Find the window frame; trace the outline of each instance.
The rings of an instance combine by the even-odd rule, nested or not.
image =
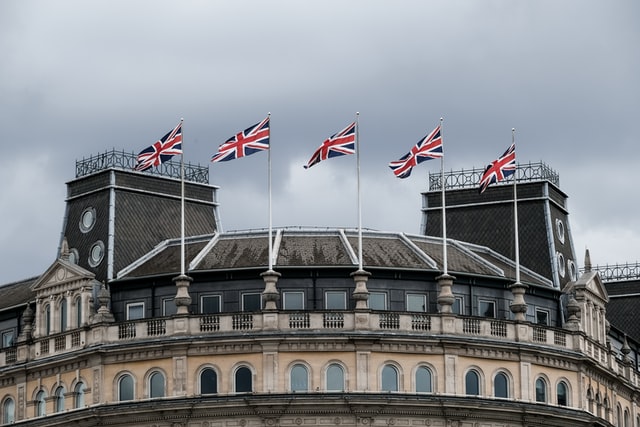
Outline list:
[[[380,372],[380,388],[381,392],[399,392],[400,388],[400,371],[398,367],[393,364],[389,363],[385,363],[382,368]],[[390,379],[384,372],[393,372],[394,376],[394,387],[388,387]]]
[[[325,390],[329,392],[344,392],[346,389],[346,380],[345,367],[338,363],[334,362],[328,365],[325,371]],[[341,378],[335,378],[331,374],[332,368],[336,368],[340,370],[340,374]],[[339,379],[341,379],[341,387],[338,389],[331,387],[330,388],[330,384],[337,383]]]
[[[497,304],[495,300],[487,299],[478,299],[478,316],[488,318],[496,319],[497,317]],[[491,316],[487,316],[486,314],[487,310],[481,310],[482,303],[483,304],[487,304],[492,306],[493,315]]]
[[[165,317],[169,317],[174,315],[177,314],[177,307],[175,304],[175,299],[174,297],[170,297],[168,298],[162,298],[162,316]],[[169,310],[167,310],[167,305],[173,307]]]
[[[135,381],[133,375],[128,373],[124,373],[119,376],[117,382],[117,392],[118,402],[126,402],[135,400]],[[131,380],[131,390],[123,390],[123,380]],[[124,393],[131,395],[131,399],[123,398]]]
[[[200,296],[200,304],[199,311],[200,309],[200,314],[210,315],[211,314],[217,314],[221,313],[222,309],[222,296],[218,294],[206,294]],[[216,311],[211,312],[205,311],[205,299],[217,299],[217,306]]]
[[[258,292],[249,292],[245,293],[241,293],[241,303],[242,307],[241,311],[244,312],[254,313],[262,310],[262,305],[263,303],[262,298],[262,294]],[[249,297],[255,297],[256,295],[259,299],[259,303],[257,309],[247,309],[247,302],[246,298]]]
[[[374,291],[369,293],[369,307],[371,310],[386,311],[388,310],[388,296],[387,292],[382,292]],[[374,295],[378,296],[382,296],[382,308],[377,307],[373,307],[371,303],[372,301],[372,296],[375,296]]]
[[[149,398],[153,399],[154,398],[162,398],[166,397],[166,377],[162,371],[158,370],[154,370],[149,374],[148,381]],[[155,388],[160,384],[154,383],[154,378],[161,378],[162,382],[161,387],[161,395],[156,395]]]
[[[324,293],[324,304],[325,310],[347,310],[347,292],[343,290],[326,290]],[[330,307],[329,300],[329,295],[336,296],[334,297],[340,296],[342,301],[340,302],[342,303],[340,307]]]
[[[406,311],[409,312],[420,313],[424,313],[428,312],[428,306],[429,302],[428,299],[428,295],[424,293],[407,293],[405,298],[406,302]],[[411,307],[415,304],[411,303],[410,305],[410,299],[413,299],[415,297],[421,297],[422,301],[422,310],[413,310]]]
[[[217,370],[210,366],[205,366],[200,372],[198,376],[199,380],[199,390],[201,395],[218,395],[218,374]],[[213,376],[212,378],[215,391],[211,392],[205,392],[203,389],[203,375],[208,372],[211,371]]]
[[[308,392],[310,389],[310,371],[308,367],[304,364],[300,363],[294,363],[289,370],[289,385],[290,391],[294,393],[299,392]],[[298,375],[299,369],[300,370],[305,371],[303,375],[301,371]]]
[[[146,310],[144,301],[133,301],[135,302],[130,302],[126,303],[126,319],[127,321],[131,321],[143,319],[145,318]],[[141,307],[142,309],[142,317],[138,317],[132,318],[131,313],[131,308]]]
[[[549,310],[538,308],[536,306],[535,311],[535,315],[536,325],[547,326],[549,326],[550,312]],[[540,322],[539,314],[543,314],[545,317],[544,322]]]
[[[305,291],[282,291],[282,310],[305,310]],[[300,297],[300,302],[301,307],[289,307],[288,298],[286,297],[293,297],[294,295]]]

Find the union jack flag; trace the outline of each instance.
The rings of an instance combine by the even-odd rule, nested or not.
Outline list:
[[[137,157],[137,163],[134,169],[138,171],[144,171],[154,166],[158,166],[164,162],[169,160],[172,156],[182,154],[182,149],[181,145],[182,141],[182,134],[181,132],[182,120],[178,125],[159,140],[149,147],[141,151]]]
[[[238,133],[219,146],[218,152],[212,157],[211,162],[216,162],[232,160],[250,155],[260,151],[268,150],[270,133],[269,122],[269,116],[262,121]]]
[[[320,162],[329,158],[351,154],[355,154],[355,136],[356,122],[353,122],[344,129],[325,140],[322,144],[314,153],[304,168],[307,169]]]
[[[479,194],[483,193],[490,184],[499,182],[514,174],[516,170],[515,151],[515,142],[504,152],[504,154],[487,166],[480,180]]]
[[[389,166],[398,178],[406,178],[410,176],[413,167],[422,162],[431,159],[443,157],[443,147],[440,126],[437,126],[433,131],[422,139],[404,156],[399,160],[390,162]]]

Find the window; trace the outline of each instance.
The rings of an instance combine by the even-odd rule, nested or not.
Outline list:
[[[309,387],[308,372],[306,366],[299,364],[297,364],[292,367],[290,374],[290,386],[292,392],[303,391],[308,391]]]
[[[387,294],[383,292],[370,292],[369,297],[369,308],[373,310],[387,310]]]
[[[567,385],[564,381],[560,381],[557,385],[557,404],[561,406],[567,406],[568,404],[568,392],[567,394],[568,389]]]
[[[344,380],[344,372],[343,367],[335,363],[328,366],[326,373],[326,387],[327,391],[345,391]]]
[[[2,332],[2,348],[11,347],[14,345],[14,331],[12,328],[11,330],[7,330]]]
[[[127,309],[127,320],[136,320],[144,318],[144,302],[137,302],[133,303],[128,303],[126,307]]]
[[[60,331],[63,332],[67,330],[67,303],[66,298],[63,298],[60,303]]]
[[[261,303],[261,293],[253,293],[251,294],[242,294],[242,311],[247,312],[254,312],[261,311],[262,306]]]
[[[3,424],[10,424],[15,422],[15,403],[12,398],[8,398],[3,402],[2,409],[2,418]]]
[[[548,326],[549,324],[549,312],[545,310],[536,309],[536,323],[540,325],[543,325]]]
[[[89,207],[84,210],[81,215],[79,226],[80,230],[84,233],[86,233],[92,229],[95,224],[96,216],[96,212],[94,208]]]
[[[83,322],[82,319],[82,300],[80,296],[79,296],[74,299],[75,312],[76,316],[76,322],[75,326],[77,327],[81,327]]]
[[[383,367],[381,380],[382,386],[382,391],[398,391],[398,373],[397,368],[392,365],[386,365]]]
[[[289,291],[285,291],[287,292],[283,292],[283,310],[304,310],[304,292],[300,292],[296,291],[295,292]]]
[[[495,376],[494,381],[494,396],[500,398],[509,398],[509,382],[508,378],[506,374],[501,372]]]
[[[217,394],[217,374],[214,369],[210,368],[206,368],[201,371],[200,377],[200,394]]]
[[[455,297],[454,300],[452,307],[452,312],[455,314],[459,315],[463,315],[463,298],[461,297]]]
[[[162,300],[163,317],[164,316],[172,316],[176,314],[177,312],[177,307],[175,303],[174,298],[166,298]]]
[[[479,316],[487,317],[490,318],[494,318],[496,317],[495,306],[495,302],[493,301],[483,300],[479,300],[479,306],[478,308],[479,312]]]
[[[134,383],[133,378],[130,374],[125,374],[120,377],[118,384],[118,397],[119,401],[126,401],[134,399]]]
[[[88,262],[91,267],[96,267],[100,264],[103,259],[105,251],[105,247],[103,241],[98,241],[94,243],[90,249]]]
[[[470,395],[476,395],[476,396],[480,394],[480,379],[478,373],[474,370],[469,370],[465,376],[465,394]]]
[[[44,329],[45,335],[49,335],[51,332],[51,309],[49,304],[47,304],[44,309]]]
[[[220,313],[221,309],[221,297],[217,295],[206,295],[201,297],[201,305],[200,310],[202,314],[215,314]]]
[[[542,378],[538,378],[536,381],[535,386],[536,402],[546,403],[547,399],[546,397],[547,395],[547,388],[546,381]]]
[[[86,387],[84,383],[82,382],[78,382],[74,389],[75,397],[74,407],[77,408],[83,408],[85,405],[85,393]]]
[[[421,366],[416,371],[415,375],[416,393],[432,393],[432,375],[431,371],[427,367]]]
[[[35,401],[35,416],[42,416],[46,415],[46,403],[45,401],[46,395],[45,391],[41,390],[36,394]]]
[[[346,292],[342,291],[326,291],[325,294],[325,309],[330,310],[346,310]]]
[[[165,379],[164,375],[160,372],[155,371],[151,374],[149,378],[149,398],[159,398],[165,396]]]
[[[246,367],[241,367],[236,370],[235,376],[235,380],[236,392],[240,393],[245,392],[253,392],[252,381],[252,373],[250,369]]]
[[[427,312],[427,298],[425,294],[407,294],[407,311],[416,312]]]
[[[55,412],[63,412],[65,408],[65,388],[61,386],[56,389],[55,394]]]

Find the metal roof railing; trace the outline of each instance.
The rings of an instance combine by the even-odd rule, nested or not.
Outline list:
[[[602,280],[606,282],[625,280],[636,280],[640,279],[640,261],[635,263],[630,263],[607,265],[609,264],[592,266],[591,271],[598,271]]]

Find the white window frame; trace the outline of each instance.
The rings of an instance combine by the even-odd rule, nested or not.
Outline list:
[[[338,290],[331,290],[329,291],[325,291],[324,296],[325,303],[324,305],[326,310],[346,310],[347,308],[347,295],[346,291]],[[334,308],[328,307],[328,298],[330,294],[335,295],[340,294],[341,297],[342,295],[342,303],[343,303],[341,308]]]
[[[373,310],[379,310],[384,311],[388,310],[388,296],[386,292],[370,292],[369,297],[369,308]],[[371,296],[375,294],[376,295],[381,295],[383,298],[383,308],[377,308],[371,307]]]
[[[163,317],[165,317],[173,315],[177,313],[177,307],[175,304],[174,298],[163,298],[162,301],[162,311]],[[167,312],[167,307],[168,303],[173,305],[173,313],[169,314]]]
[[[305,295],[304,291],[283,291],[282,294],[283,300],[282,298],[283,310],[304,310],[305,308]],[[287,298],[288,296],[293,297],[294,295],[300,297],[301,307],[292,308],[288,307]]]
[[[201,295],[200,298],[200,305],[199,309],[201,314],[217,314],[221,313],[222,305],[222,296],[217,294],[208,294],[206,295]],[[208,298],[216,298],[217,300],[217,311],[213,313],[205,313],[204,310],[204,301]]]
[[[492,318],[497,318],[497,305],[495,300],[483,299],[479,299],[478,302],[478,316]],[[489,317],[490,316],[485,316],[485,311],[480,309],[480,308],[483,303],[491,304],[493,308],[493,316]]]
[[[128,321],[131,320],[135,320],[144,319],[145,317],[145,304],[142,300],[138,302],[131,302],[126,304],[126,316]],[[131,313],[131,308],[142,307],[142,317],[132,319],[130,315]]]
[[[427,312],[428,310],[428,301],[427,294],[419,293],[407,293],[406,296],[406,311],[411,312]],[[421,310],[410,310],[410,308],[409,299],[412,297],[422,297],[422,305],[423,309]]]
[[[241,295],[242,311],[243,312],[252,312],[261,311],[263,302],[262,299],[262,294],[257,292],[253,293],[251,292],[247,292],[249,293],[244,293]],[[253,296],[258,294],[259,298],[259,306],[258,310],[247,310],[245,307],[245,297],[248,296]]]

